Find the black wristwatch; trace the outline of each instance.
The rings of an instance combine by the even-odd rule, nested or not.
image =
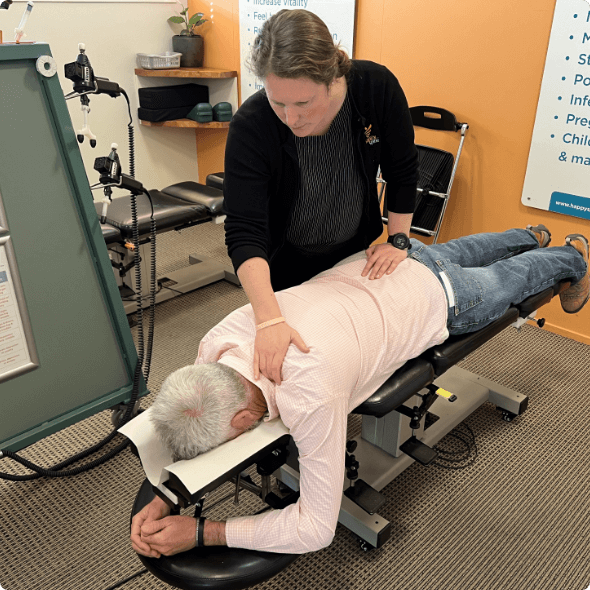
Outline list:
[[[392,245],[396,248],[403,250],[409,250],[411,247],[410,239],[406,234],[402,233],[397,233],[388,237],[387,242]]]

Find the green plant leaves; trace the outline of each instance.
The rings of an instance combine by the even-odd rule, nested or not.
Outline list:
[[[194,26],[199,26],[205,22],[206,22],[206,19],[203,19],[204,14],[202,13],[196,13],[190,18],[189,22],[189,26],[193,25]]]

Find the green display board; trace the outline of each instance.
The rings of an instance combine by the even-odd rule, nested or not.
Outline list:
[[[99,411],[130,400],[137,356],[93,203],[92,196],[72,124],[58,78],[63,72],[63,64],[58,70],[47,44],[0,45],[0,448],[15,451]],[[148,392],[142,381],[140,395]]]

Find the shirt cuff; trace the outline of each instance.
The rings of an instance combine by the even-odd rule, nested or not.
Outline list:
[[[225,531],[227,547],[242,548],[253,550],[257,548],[254,545],[254,534],[255,526],[253,517],[249,516],[250,517],[241,517],[231,518],[226,521]]]

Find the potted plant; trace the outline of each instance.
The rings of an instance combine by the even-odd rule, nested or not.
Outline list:
[[[179,35],[173,36],[172,41],[174,51],[182,54],[180,64],[181,67],[202,67],[204,54],[203,37],[195,33],[196,29],[204,24],[208,20],[203,18],[204,13],[196,13],[192,17],[188,18],[188,7],[184,7],[179,0],[182,10],[179,16],[171,16],[168,21],[176,24],[180,24],[184,26]]]

